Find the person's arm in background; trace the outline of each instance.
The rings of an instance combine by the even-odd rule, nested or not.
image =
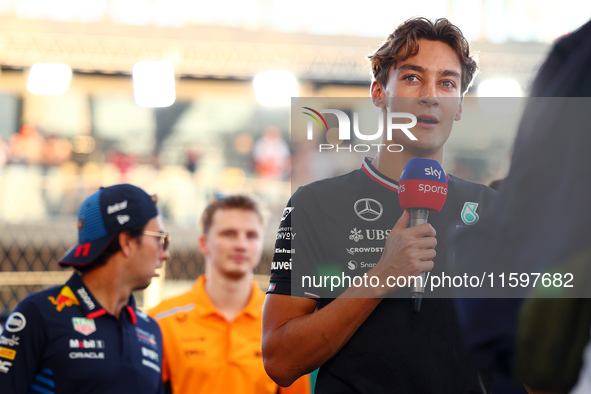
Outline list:
[[[316,311],[316,300],[302,298],[294,298],[287,295],[267,294],[263,311],[263,339],[262,346],[265,368],[270,377],[281,386],[288,386],[299,377],[316,369],[336,354],[346,343],[372,312],[386,294],[397,289],[379,286],[375,288],[353,287],[349,288],[339,297],[320,310]],[[409,214],[405,211],[388,236],[383,253],[378,264],[367,273],[368,277],[375,276],[380,279],[380,283],[385,284],[389,276],[415,276],[432,269],[436,243],[435,231],[429,223],[406,229],[409,222]]]

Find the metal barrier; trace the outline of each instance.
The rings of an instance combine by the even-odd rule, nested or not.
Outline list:
[[[61,269],[56,261],[76,242],[75,218],[57,218],[47,221],[23,224],[0,223],[0,314],[13,310],[20,301],[30,294],[47,288],[65,283],[72,273],[72,269]],[[190,283],[205,271],[203,257],[197,247],[197,233],[194,228],[184,228],[166,224],[172,235],[171,258],[166,264],[159,280],[154,280],[152,285],[145,291],[135,293],[138,305],[148,308],[154,306],[165,296],[163,281],[166,277],[167,289],[177,283]],[[261,288],[266,289],[270,272],[270,262],[273,255],[272,242],[267,242],[261,263],[255,272],[255,278]]]

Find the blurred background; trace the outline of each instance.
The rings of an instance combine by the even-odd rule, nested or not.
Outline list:
[[[292,191],[290,180],[291,158],[305,147],[290,135],[290,97],[368,97],[371,74],[365,56],[378,47],[397,25],[412,16],[446,17],[462,29],[478,56],[481,70],[467,96],[472,106],[483,105],[479,97],[516,97],[506,109],[492,114],[511,123],[492,131],[477,120],[466,116],[446,147],[445,170],[470,181],[485,183],[504,177],[522,105],[519,97],[527,96],[530,82],[555,39],[576,29],[591,17],[591,2],[569,0],[425,0],[419,3],[396,1],[277,0],[205,1],[181,0],[0,0],[0,311],[6,313],[31,292],[64,282],[71,273],[60,269],[56,261],[76,240],[76,213],[81,202],[99,187],[127,181],[158,195],[166,228],[172,233],[172,259],[166,265],[165,280],[151,285],[152,293],[138,295],[146,307],[185,288],[204,270],[196,243],[200,213],[216,194],[247,193],[258,197],[268,217],[265,253],[256,274],[263,288],[269,274],[277,222]],[[298,184],[343,172],[338,165],[309,169]]]

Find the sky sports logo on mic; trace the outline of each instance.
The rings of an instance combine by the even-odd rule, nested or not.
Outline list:
[[[315,124],[322,131],[328,133],[329,129],[325,117],[321,114],[332,114],[336,116],[338,121],[338,141],[345,141],[351,140],[351,122],[348,115],[343,111],[335,109],[322,109],[318,111],[310,107],[301,107],[308,111],[302,113],[308,116],[307,125],[307,140],[313,140]],[[392,137],[394,130],[400,130],[411,140],[415,141],[418,139],[408,130],[417,125],[417,119],[415,115],[403,112],[387,112],[387,122],[386,129],[388,141],[392,141]],[[386,148],[389,152],[402,152],[403,146],[399,144],[353,144],[339,147],[339,143],[334,144],[328,143],[320,143],[318,152],[328,151],[343,152],[341,151],[364,153],[369,152],[373,147],[377,148],[377,153]],[[374,141],[382,137],[384,130],[384,117],[382,112],[377,114],[378,122],[377,132],[370,134],[365,134],[361,133],[359,125],[359,112],[353,112],[353,130],[354,134],[359,140],[366,141]]]
[[[438,162],[430,159],[414,158],[408,161],[400,177],[398,193],[400,202],[402,209],[424,208],[432,212],[439,212],[444,205],[448,192],[447,175]]]

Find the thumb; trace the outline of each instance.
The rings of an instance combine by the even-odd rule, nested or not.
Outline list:
[[[409,225],[410,219],[410,215],[406,209],[396,223],[390,233],[391,236],[395,235],[399,232],[404,229]]]

